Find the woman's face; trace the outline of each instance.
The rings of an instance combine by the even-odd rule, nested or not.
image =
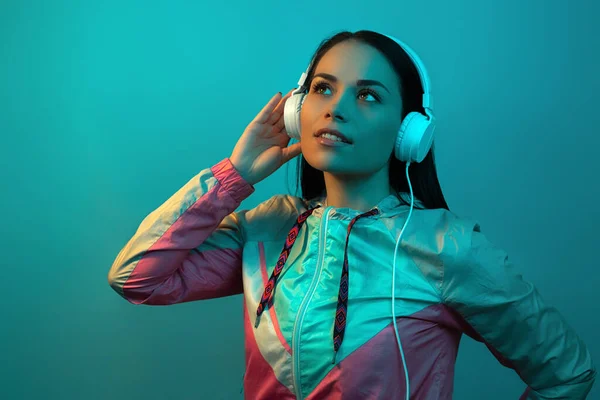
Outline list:
[[[402,103],[399,90],[400,86],[399,78],[385,57],[374,48],[366,44],[355,41],[346,41],[336,45],[323,56],[316,67],[309,91],[301,108],[301,144],[303,156],[313,168],[336,175],[357,176],[369,175],[379,170],[388,163],[401,122]],[[351,144],[335,147],[324,146],[313,134],[321,128],[337,129],[350,140]],[[380,82],[381,86],[375,82],[357,83],[360,79]]]

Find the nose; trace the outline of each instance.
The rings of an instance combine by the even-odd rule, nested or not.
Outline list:
[[[331,96],[325,106],[326,114],[325,112],[326,118],[332,118],[337,121],[341,122],[345,122],[348,118],[348,114],[352,105],[348,103],[351,101],[348,96],[345,95],[335,96]]]
[[[345,119],[338,110],[333,110],[332,112],[328,112],[326,115],[327,118],[333,117],[336,121],[340,121],[341,122],[345,121]]]

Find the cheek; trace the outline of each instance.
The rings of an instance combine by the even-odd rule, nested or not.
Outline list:
[[[361,138],[361,140],[356,142],[355,154],[358,158],[362,159],[365,164],[371,165],[384,163],[388,162],[389,158],[393,153],[397,134],[394,130],[387,127],[385,131],[379,131],[377,135],[366,135]]]
[[[361,142],[366,145],[366,147],[381,149],[382,148],[390,148],[394,146],[398,130],[392,125],[388,123],[382,123],[374,122],[365,124],[365,131],[371,132],[361,136]]]
[[[313,117],[312,119],[313,113],[313,109],[308,101],[305,101],[302,108],[300,113],[301,135],[301,139],[307,138],[312,135],[313,128],[312,125]]]

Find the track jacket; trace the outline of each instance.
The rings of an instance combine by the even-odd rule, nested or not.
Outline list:
[[[405,373],[392,322],[391,300],[392,268],[396,242],[410,209],[391,194],[366,214],[349,208],[322,207],[323,198],[307,201],[291,195],[276,195],[252,209],[235,211],[254,191],[227,159],[203,170],[142,221],[136,232],[116,257],[107,277],[112,288],[131,304],[164,305],[243,294],[246,362],[244,389],[246,399],[304,399],[385,400],[406,398]],[[534,286],[522,278],[504,251],[487,241],[474,220],[460,218],[445,209],[422,210],[414,209],[396,254],[395,313],[409,377],[411,399],[435,400],[452,398],[455,363],[462,333],[485,344],[502,365],[514,370],[526,385],[521,399],[585,399],[597,374],[587,347],[556,309],[546,304]]]

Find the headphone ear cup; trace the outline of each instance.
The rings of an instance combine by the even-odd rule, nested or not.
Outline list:
[[[395,156],[400,160],[406,162],[415,162],[420,163],[426,156],[430,149],[433,139],[433,134],[435,127],[434,120],[418,112],[410,112],[404,119],[399,130],[396,140],[395,147]]]
[[[298,93],[294,94],[287,99],[284,108],[284,118],[285,128],[287,133],[289,137],[295,139],[300,140],[301,127],[300,120],[300,114],[301,110],[306,94],[304,93]]]

